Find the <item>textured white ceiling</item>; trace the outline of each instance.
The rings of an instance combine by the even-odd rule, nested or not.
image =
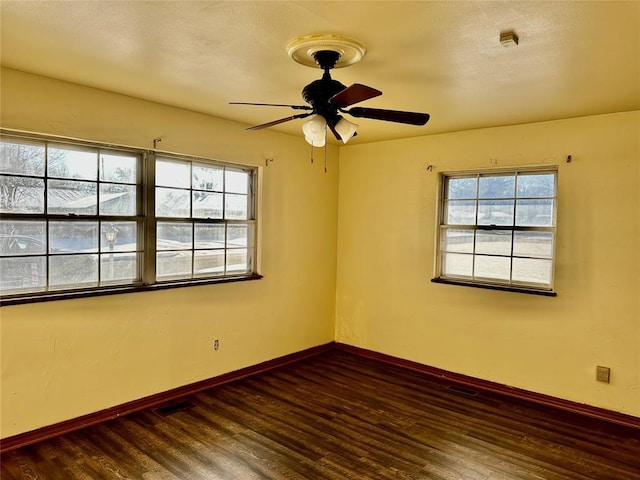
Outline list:
[[[303,104],[300,95],[303,86],[321,76],[321,70],[298,65],[287,56],[286,45],[293,38],[314,33],[336,33],[357,39],[368,48],[361,63],[331,72],[334,78],[347,85],[357,82],[382,90],[385,95],[368,101],[361,106],[427,112],[433,117],[424,128],[358,118],[359,135],[353,142],[365,142],[468,129],[640,109],[640,1],[615,2],[371,1],[46,1],[42,2],[1,0],[1,61],[4,66],[177,106],[252,125],[296,114],[288,108],[229,106],[230,101]],[[505,48],[499,42],[499,32],[512,29],[521,37],[519,47]],[[300,119],[271,128],[278,131],[300,135]]]

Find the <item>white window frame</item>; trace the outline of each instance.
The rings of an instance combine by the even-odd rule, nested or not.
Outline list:
[[[434,274],[431,282],[438,283],[485,288],[491,289],[552,296],[558,295],[554,289],[554,282],[556,262],[558,168],[554,166],[494,169],[445,172],[440,173],[438,181],[437,210]],[[527,197],[518,197],[515,185],[513,197],[494,199],[490,200],[513,200],[513,222],[509,225],[482,224],[478,222],[478,205],[481,200],[489,200],[489,198],[481,198],[477,190],[475,197],[468,200],[475,201],[475,219],[473,223],[460,224],[454,223],[448,224],[446,217],[447,188],[449,179],[457,179],[502,176],[514,176],[517,182],[517,176],[529,174],[554,174],[554,189],[553,196],[542,198],[553,200],[552,223],[548,226],[516,226],[516,208],[517,200],[532,199]],[[552,234],[550,282],[546,284],[513,280],[513,258],[537,258],[518,255],[513,252],[513,238],[516,232],[546,232]],[[450,274],[444,273],[444,244],[445,232],[449,229],[469,231],[473,236],[473,251],[467,254],[473,257],[473,272],[471,276]],[[509,255],[487,255],[476,252],[476,240],[478,231],[497,231],[512,232],[511,251]],[[500,256],[504,258],[509,258],[509,268],[510,276],[509,280],[475,276],[476,259],[481,256]]]
[[[226,278],[249,275],[255,273],[257,252],[255,247],[256,231],[256,214],[257,206],[255,201],[257,188],[256,179],[256,167],[251,167],[208,161],[198,157],[189,157],[182,155],[160,153],[153,155],[152,162],[156,166],[158,161],[176,162],[189,165],[190,174],[194,167],[214,167],[224,172],[221,187],[207,190],[196,187],[192,184],[184,187],[165,187],[158,185],[154,174],[154,184],[156,188],[148,196],[148,209],[154,213],[150,218],[150,229],[157,240],[158,234],[158,224],[190,225],[192,234],[192,248],[181,251],[191,253],[191,275],[177,278],[161,279],[156,269],[158,265],[158,257],[153,262],[149,261],[149,278],[155,278],[156,283],[163,283],[177,281],[190,281],[206,278],[212,279],[219,278]],[[210,250],[198,246],[196,240],[197,236],[196,229],[201,226],[215,226],[225,228],[225,237],[231,229],[246,227],[248,233],[246,249],[240,246],[230,246],[228,240],[225,247],[219,250],[223,251],[224,259],[222,273],[198,274],[195,265],[198,253]],[[189,214],[185,216],[178,216],[158,215],[155,208],[156,202],[155,194],[158,188],[164,188],[179,191],[188,192],[189,202]],[[194,215],[193,193],[220,195],[222,199],[221,216],[212,218]],[[227,196],[247,196],[247,218],[227,218],[227,200]],[[226,184],[226,172],[247,174],[246,193],[230,191]],[[229,269],[229,263],[228,259],[233,253],[247,250],[246,260],[247,270],[238,272]],[[167,251],[160,249],[156,249],[155,253]],[[151,263],[155,266],[152,273]]]
[[[43,213],[1,213],[2,221],[29,220],[46,222],[46,248],[45,255],[47,267],[52,254],[49,249],[49,226],[51,222],[60,221],[96,222],[99,226],[98,241],[100,246],[95,256],[111,253],[103,249],[102,243],[105,224],[124,221],[137,223],[137,274],[134,280],[126,283],[101,281],[100,265],[98,281],[95,285],[75,288],[49,288],[49,269],[44,273],[47,277],[45,289],[20,293],[0,292],[0,305],[8,305],[71,298],[207,284],[251,280],[262,278],[258,271],[258,184],[259,168],[255,166],[223,162],[206,158],[143,149],[4,129],[0,129],[1,140],[29,143],[35,142],[47,145],[55,145],[74,149],[79,148],[98,152],[121,153],[137,157],[136,215],[104,215],[97,211],[95,215],[74,214],[60,215],[47,213],[45,190],[45,209]],[[155,216],[155,162],[159,158],[176,160],[248,173],[247,218],[243,220],[213,219],[197,219],[199,223],[249,225],[247,244],[247,269],[243,271],[219,272],[209,275],[192,275],[187,278],[176,278],[160,280],[156,279],[156,222],[166,220]],[[180,222],[193,223],[192,218],[180,218]],[[221,249],[226,253],[233,248],[226,244]],[[49,176],[46,170],[43,178],[46,186]],[[96,184],[100,185],[99,175]],[[192,251],[198,250],[193,246]]]

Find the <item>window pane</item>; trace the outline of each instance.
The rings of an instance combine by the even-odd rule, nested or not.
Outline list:
[[[193,171],[193,189],[223,192],[223,181],[224,169],[221,167],[214,167],[198,165],[194,165],[192,169]]]
[[[172,252],[158,252],[156,256],[156,275],[158,280],[173,280],[191,278],[192,260],[192,251],[174,251]]]
[[[156,188],[156,215],[160,217],[169,217],[186,218],[190,216],[190,205],[189,190],[182,190],[167,188]]]
[[[97,180],[97,152],[93,151],[74,149],[67,147],[55,147],[51,146],[48,150],[48,167],[47,172],[48,176],[53,177],[87,180]]]
[[[537,257],[550,259],[553,254],[553,233],[549,232],[515,232],[513,256]]]
[[[473,230],[462,230],[446,229],[444,232],[442,249],[447,252],[469,253],[473,253],[474,239],[474,234]]]
[[[480,200],[478,208],[478,225],[492,225],[509,226],[513,225],[514,212],[514,205],[512,200]]]
[[[223,216],[223,194],[219,193],[211,193],[200,191],[192,191],[193,209],[193,217],[198,218],[202,218],[221,219]]]
[[[136,196],[137,190],[135,185],[100,184],[100,195],[99,214],[104,215],[132,216],[137,214],[136,210],[137,198]]]
[[[446,193],[446,198],[451,199],[475,199],[477,194],[477,177],[471,177],[469,178],[452,178],[448,179]]]
[[[513,198],[515,193],[515,176],[487,176],[479,178],[479,198]]]
[[[555,175],[546,173],[544,174],[522,174],[517,177],[517,197],[555,197]]]
[[[510,277],[510,269],[511,259],[508,257],[486,256],[476,254],[475,259],[474,278],[483,278],[509,281]]]
[[[513,281],[531,283],[550,285],[551,281],[552,264],[551,260],[543,259],[513,258]]]
[[[16,174],[23,175],[44,176],[45,167],[45,149],[44,144],[33,142],[16,142],[8,140],[2,140],[0,143],[0,173]]]
[[[229,273],[238,273],[245,272],[249,270],[248,259],[248,254],[246,249],[233,249],[227,251],[226,272]]]
[[[244,220],[248,219],[248,195],[225,194],[225,219],[233,219]]]
[[[195,224],[195,248],[201,249],[225,248],[225,224]]]
[[[44,181],[40,179],[32,178],[8,176],[0,176],[0,211],[3,213],[44,213]]]
[[[52,214],[62,214],[93,215],[97,214],[97,184],[93,182],[67,181],[60,180],[48,180],[47,195],[47,213]]]
[[[244,247],[246,248],[249,244],[249,225],[229,225],[227,229],[227,247],[230,248]]]
[[[472,277],[473,269],[473,255],[453,253],[445,253],[443,256],[443,273],[448,276],[461,277]]]
[[[225,250],[200,250],[195,252],[194,265],[195,275],[200,277],[204,276],[221,275],[225,273]]]
[[[237,171],[227,168],[225,171],[225,192],[247,194],[248,192],[248,185],[249,177],[247,172],[241,171]]]
[[[511,255],[511,250],[512,232],[510,231],[497,230],[481,231],[480,230],[476,232],[476,244],[475,246],[477,254],[506,255]]]
[[[114,154],[100,153],[100,180],[110,182],[135,184],[137,181],[137,157],[135,156]]]
[[[100,245],[100,251],[105,252],[134,252],[138,250],[137,245],[137,222],[104,222],[101,224]]]
[[[190,162],[159,160],[156,163],[156,185],[159,186],[175,187],[180,188],[191,188],[191,181]]]
[[[521,226],[554,226],[554,200],[550,199],[528,200],[517,200],[516,205],[516,225]]]
[[[451,225],[474,225],[476,221],[476,200],[452,201],[454,200],[445,202],[445,223]]]
[[[46,253],[46,225],[44,221],[3,221],[0,221],[0,255],[4,256],[25,255],[42,255]]]
[[[159,222],[157,225],[157,250],[183,250],[192,249],[193,245],[192,238],[192,224],[188,223],[181,223]]]
[[[119,284],[136,282],[139,279],[137,266],[138,264],[137,253],[115,253],[111,254],[104,254],[100,255],[101,267],[101,283],[115,283]]]
[[[90,254],[88,255],[54,255],[49,258],[49,288],[54,289],[78,288],[87,287],[94,287],[98,285],[98,254]]]
[[[46,258],[43,256],[33,257],[0,258],[0,292],[3,294],[12,294],[44,291],[46,287]]]
[[[49,253],[86,253],[98,251],[98,223],[85,221],[51,221],[49,225]]]

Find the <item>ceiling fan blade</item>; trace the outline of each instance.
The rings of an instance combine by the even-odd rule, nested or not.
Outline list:
[[[340,108],[346,107],[377,96],[382,95],[382,92],[378,90],[368,86],[356,83],[344,89],[332,97],[330,101]]]
[[[305,105],[299,105],[281,104],[261,103],[239,102],[229,102],[229,104],[234,105],[239,105],[262,106],[270,106],[283,107],[287,107],[298,110],[312,110],[313,107]]]
[[[344,112],[356,117],[372,119],[416,125],[424,125],[428,122],[430,115],[426,113],[411,112],[370,108],[356,107]]]
[[[313,113],[306,113],[302,114],[298,114],[273,121],[249,127],[247,130],[257,130],[269,127],[283,123],[293,120],[310,116]]]

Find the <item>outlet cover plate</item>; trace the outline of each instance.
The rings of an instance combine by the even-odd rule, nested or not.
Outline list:
[[[597,366],[596,371],[596,380],[602,382],[606,383],[610,383],[610,369],[609,367]]]

